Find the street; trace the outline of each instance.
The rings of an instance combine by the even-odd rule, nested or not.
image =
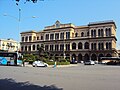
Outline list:
[[[78,64],[77,66],[65,67],[58,67],[54,68],[50,67],[45,68],[37,67],[24,67],[6,66],[0,66],[0,90],[120,90],[120,66],[115,66],[97,65],[88,65]]]

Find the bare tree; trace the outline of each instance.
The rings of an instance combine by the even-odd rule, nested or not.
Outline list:
[[[38,2],[36,1],[45,1],[43,0],[24,0],[24,3],[29,2],[33,1],[31,2],[36,3]],[[14,1],[19,2],[21,0],[16,0]]]

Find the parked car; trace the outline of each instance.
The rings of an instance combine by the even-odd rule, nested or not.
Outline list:
[[[73,64],[77,64],[79,62],[77,60],[73,60],[69,63]]]
[[[43,62],[44,61],[34,61],[32,65],[34,67],[48,67],[48,64]]]
[[[84,62],[84,65],[95,65],[95,62],[91,60],[88,60]]]

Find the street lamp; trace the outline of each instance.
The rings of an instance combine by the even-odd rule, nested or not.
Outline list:
[[[19,7],[19,14],[18,18],[14,16],[10,15],[9,15],[6,13],[3,14],[3,16],[8,16],[17,20],[18,22],[18,32],[20,30],[20,26],[21,18],[21,9]],[[38,18],[36,16],[32,16],[31,18]]]
[[[8,16],[15,19],[18,23],[18,33],[20,33],[19,30],[20,32],[20,28],[21,16],[21,8],[18,8],[19,12],[19,16],[17,17],[10,15],[9,15],[6,13],[3,14],[3,16]],[[31,18],[36,18],[36,16],[32,16]]]
[[[65,30],[63,35],[64,35],[63,37],[64,45],[65,49],[66,47],[65,40]],[[64,60],[66,57],[65,50],[64,48],[63,52]]]

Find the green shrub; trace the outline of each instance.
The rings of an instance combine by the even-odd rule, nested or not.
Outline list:
[[[69,65],[71,63],[69,62],[57,62],[57,65]],[[47,62],[48,65],[54,65],[55,62]]]

